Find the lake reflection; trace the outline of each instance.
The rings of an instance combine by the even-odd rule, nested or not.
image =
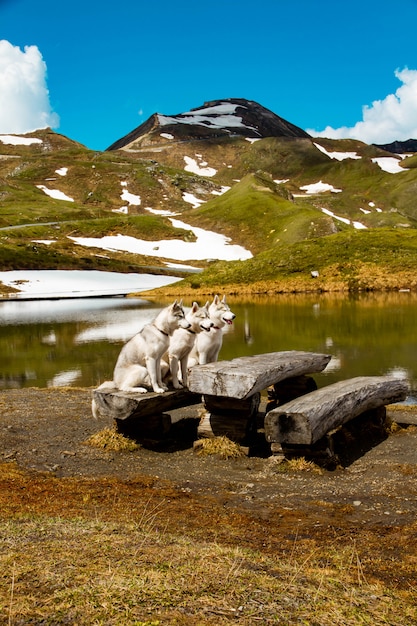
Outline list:
[[[314,376],[319,386],[357,375],[395,375],[409,380],[415,396],[417,392],[417,370],[416,365],[417,331],[415,322],[417,315],[417,295],[409,293],[394,293],[350,296],[308,295],[281,296],[270,298],[253,298],[245,300],[229,297],[228,303],[236,314],[236,319],[232,328],[227,328],[220,357],[224,359],[267,352],[286,350],[301,350],[323,352],[333,355],[325,373]],[[90,387],[109,379],[122,344],[154,317],[167,301],[151,302],[137,298],[103,298],[70,300],[21,302],[13,301],[0,303],[0,385],[4,388],[37,386],[41,387],[67,385]],[[191,299],[184,304],[191,305]]]

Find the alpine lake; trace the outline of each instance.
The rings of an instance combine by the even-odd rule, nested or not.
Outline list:
[[[330,354],[332,358],[325,372],[313,375],[319,387],[347,378],[365,375],[392,375],[409,381],[411,392],[407,401],[414,404],[417,396],[417,294],[409,292],[346,295],[312,294],[246,298],[228,297],[227,302],[237,317],[232,326],[226,327],[219,359],[228,360],[236,357],[277,351],[298,350]],[[172,300],[147,300],[137,297],[104,297],[29,301],[11,300],[0,302],[0,384],[2,389],[37,387],[73,386],[91,388],[111,379],[113,368],[122,346]],[[192,305],[191,298],[183,300],[186,308]]]

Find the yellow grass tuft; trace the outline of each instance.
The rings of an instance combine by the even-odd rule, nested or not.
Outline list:
[[[134,451],[140,449],[141,446],[137,443],[119,433],[114,429],[106,428],[105,429],[96,433],[86,440],[85,444],[111,451]]]
[[[414,414],[416,411],[416,405],[412,404],[408,405],[402,404],[393,404],[391,405],[387,405],[387,411],[400,412],[408,412]]]
[[[386,422],[386,430],[387,434],[394,434],[402,430],[402,428],[396,421]]]
[[[217,455],[223,459],[230,459],[242,457],[246,455],[240,445],[232,441],[225,436],[219,436],[214,438],[200,439],[194,443],[194,451],[200,455]]]
[[[297,457],[299,458],[294,458],[286,460],[284,464],[289,471],[306,471],[321,474],[323,473],[322,469],[318,465],[311,461],[307,461],[304,457]]]

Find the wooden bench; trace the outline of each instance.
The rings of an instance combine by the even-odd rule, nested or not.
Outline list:
[[[409,392],[409,387],[406,381],[387,376],[373,377],[364,376],[342,381],[326,386],[290,401],[273,409],[266,414],[264,424],[266,441],[272,444],[278,444],[271,446],[272,451],[281,454],[286,447],[301,446],[312,446],[328,433],[357,417],[386,406],[404,400]]]
[[[153,437],[167,434],[171,425],[171,419],[166,416],[165,412],[201,403],[201,395],[191,393],[187,389],[173,390],[160,394],[153,392],[149,392],[145,394],[120,391],[115,388],[99,389],[93,390],[93,398],[100,415],[114,420],[118,432],[128,435],[143,437]]]

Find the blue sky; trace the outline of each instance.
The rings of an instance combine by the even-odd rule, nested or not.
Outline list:
[[[417,138],[417,46],[415,42],[415,26],[417,22],[417,0],[352,0],[348,3],[339,3],[334,0],[257,0],[196,2],[187,0],[150,2],[141,0],[122,0],[118,2],[74,0],[70,3],[58,3],[54,0],[0,0],[0,133],[20,133],[47,126],[95,150],[102,150],[146,120],[152,113],[177,114],[202,105],[205,101],[233,97],[254,100],[285,119],[310,132],[325,131],[325,136],[344,137],[353,136],[369,143],[382,143],[400,139]]]

